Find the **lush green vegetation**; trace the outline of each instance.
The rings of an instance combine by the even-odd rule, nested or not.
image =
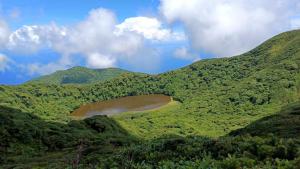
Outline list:
[[[229,137],[214,139],[199,137],[177,138],[172,137],[160,139],[149,142],[134,145],[122,151],[120,156],[116,156],[113,161],[117,161],[116,166],[118,166],[137,168],[199,168],[203,169],[212,168],[239,169],[237,168],[264,168],[268,169],[273,168],[295,168],[299,167],[300,161],[299,155],[297,151],[299,147],[299,140],[291,139],[281,139],[271,135],[263,137],[255,137],[247,136]],[[114,166],[110,163],[106,164],[111,167]]]
[[[66,85],[31,83],[18,86],[0,86],[0,114],[8,118],[1,122],[1,132],[10,134],[1,134],[4,145],[1,145],[1,154],[4,154],[2,161],[6,166],[26,163],[31,166],[47,166],[39,161],[54,160],[52,168],[65,168],[68,163],[56,161],[66,154],[76,156],[78,152],[75,145],[84,138],[87,140],[84,145],[87,150],[82,151],[80,164],[108,168],[117,167],[150,168],[242,168],[292,168],[299,165],[299,118],[298,107],[300,83],[300,31],[291,31],[277,36],[245,54],[230,58],[203,60],[181,69],[157,75],[133,74],[123,74],[113,79],[92,84],[82,85]],[[80,121],[73,121],[69,115],[73,110],[85,103],[132,95],[151,94],[158,93],[172,96],[176,101],[160,109],[141,113],[128,112],[111,118],[97,117]],[[86,122],[95,120],[105,126],[114,124],[119,129],[109,130],[107,134],[97,133]],[[23,143],[19,133],[9,129],[19,127],[19,129],[29,128],[26,135],[33,138],[33,142]],[[59,137],[62,145],[56,149],[43,142],[43,137]],[[97,140],[116,137],[117,143],[97,144]],[[43,136],[35,137],[36,130],[32,127],[37,125]],[[130,146],[118,143],[125,139]],[[23,154],[16,150],[21,148],[27,150]],[[15,118],[17,122],[7,123]],[[40,160],[34,160],[38,155]]]
[[[31,114],[22,112],[18,110],[1,106],[0,121],[1,125],[0,136],[0,143],[1,162],[4,168],[30,168],[34,166],[53,168],[66,168],[70,167],[89,168],[97,167],[102,168],[187,168],[268,168],[297,168],[300,163],[300,146],[299,133],[295,133],[296,127],[294,130],[286,131],[287,135],[276,128],[265,131],[260,128],[269,128],[268,123],[277,123],[282,120],[271,116],[267,118],[267,123],[260,124],[258,128],[253,127],[247,128],[242,134],[240,130],[232,133],[239,133],[239,136],[227,136],[216,139],[206,137],[196,136],[182,137],[174,135],[170,135],[159,138],[146,141],[133,137],[116,122],[110,118],[103,116],[99,116],[81,121],[72,121],[66,124],[47,122]],[[298,125],[300,122],[298,111],[294,109],[300,106],[300,103],[294,103],[278,114],[288,114],[289,118],[285,123],[281,123],[280,128],[284,129],[291,128],[291,122]],[[249,126],[254,126],[257,122],[255,122]]]
[[[136,168],[204,168],[228,168],[232,169],[243,168],[283,168],[298,169],[300,165],[300,108],[300,102],[295,102],[283,107],[281,111],[273,115],[268,116],[252,123],[245,128],[233,131],[229,135],[215,139],[207,137],[192,136],[182,137],[171,135],[156,139],[142,142],[131,146],[122,150],[120,156],[116,156],[113,161],[119,161],[115,164],[107,163],[110,167],[114,165]]]
[[[72,121],[67,124],[64,124],[52,122],[47,122],[34,115],[20,111],[16,109],[0,106],[0,155],[0,164],[8,164],[3,166],[6,167],[20,166],[25,167],[24,164],[32,162],[32,163],[39,162],[40,165],[47,165],[49,159],[53,164],[58,163],[58,166],[64,163],[68,163],[65,165],[71,165],[76,161],[77,147],[82,146],[86,152],[85,145],[90,145],[89,150],[100,146],[102,152],[108,152],[117,149],[117,147],[127,145],[134,142],[134,137],[132,137],[113,120],[105,116],[98,116],[91,119],[86,119],[82,121]],[[39,157],[49,155],[45,152],[50,152],[50,159],[42,158],[36,159]],[[35,157],[32,159],[29,157]]]
[[[37,78],[26,83],[34,84],[35,83],[40,84],[38,83],[47,84],[86,84],[93,83],[101,81],[109,80],[120,76],[122,74],[127,73],[131,73],[128,71],[116,68],[98,69],[90,69],[83,67],[74,67],[72,68],[67,70],[59,71],[55,72],[55,73]]]
[[[300,102],[296,102],[283,107],[281,111],[273,115],[265,117],[254,122],[244,128],[231,132],[230,135],[236,136],[241,135],[247,135],[247,134],[259,136],[264,136],[269,134],[270,133],[274,133],[275,137],[286,138],[293,138],[300,139]]]

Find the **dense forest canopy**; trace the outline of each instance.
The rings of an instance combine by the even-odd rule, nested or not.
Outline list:
[[[112,79],[118,77],[123,74],[127,73],[131,73],[131,72],[124,70],[116,68],[96,69],[91,69],[83,67],[78,66],[67,70],[59,71],[49,75],[43,76],[27,82],[29,84],[54,84],[58,85],[63,84],[86,84],[98,82]]]
[[[136,73],[117,73],[110,79],[96,79],[91,83],[81,85],[71,84],[91,81],[74,75],[70,75],[72,83],[66,85],[65,80],[69,83],[68,79],[63,78],[64,82],[52,83],[35,83],[34,81],[17,86],[0,86],[0,116],[1,154],[0,163],[10,166],[21,164],[30,158],[30,165],[47,165],[40,160],[40,164],[32,159],[39,155],[51,162],[52,167],[61,167],[57,164],[65,162],[57,160],[68,153],[72,154],[65,158],[69,160],[78,152],[77,147],[81,145],[86,148],[79,153],[83,153],[80,165],[88,164],[106,168],[122,166],[130,166],[134,168],[149,168],[153,167],[172,168],[188,167],[199,168],[238,168],[242,166],[248,167],[269,168],[277,167],[292,168],[298,165],[300,161],[299,118],[299,109],[300,69],[300,30],[283,33],[278,35],[252,50],[242,55],[228,58],[202,60],[180,69],[156,75],[151,75]],[[173,97],[178,103],[157,111],[141,113],[126,113],[109,118],[105,117],[96,117],[79,121],[73,121],[69,114],[83,104],[126,96],[146,94],[165,94]],[[278,117],[287,119],[284,121],[277,121]],[[280,123],[280,130],[274,130]],[[284,127],[289,124],[294,125],[289,128]],[[14,164],[17,160],[22,162]],[[21,147],[22,152],[18,151]]]

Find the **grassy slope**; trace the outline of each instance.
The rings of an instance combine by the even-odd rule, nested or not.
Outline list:
[[[113,120],[114,119],[119,122],[119,124],[125,128],[129,131],[131,131],[131,134],[144,138],[156,138],[161,136],[160,134],[172,133],[180,128],[186,127],[183,123],[179,123],[176,119],[178,117],[178,113],[176,112],[179,108],[180,107],[180,103],[176,101],[173,101],[168,104],[158,109],[141,112],[128,112],[113,116]],[[161,130],[163,129],[164,131]]]
[[[244,128],[231,132],[230,135],[241,135],[250,134],[256,136],[264,136],[269,134],[273,134],[280,138],[300,138],[300,102],[296,102],[283,107],[279,112],[273,115],[265,117],[254,122]]]
[[[154,76],[138,74],[126,74],[112,80],[90,85],[80,86],[65,86],[53,85],[29,84],[18,86],[0,86],[0,105],[16,108],[37,116],[43,120],[65,122],[69,121],[68,114],[81,104],[85,103],[131,95],[158,93],[171,95],[175,100],[179,100],[181,104],[169,105],[159,110],[142,113],[128,113],[114,117],[120,127],[141,138],[148,138],[163,137],[167,135],[191,136],[204,135],[213,137],[224,135],[233,130],[246,126],[259,119],[273,114],[278,111],[284,106],[299,100],[300,75],[299,71],[300,59],[300,31],[293,31],[278,35],[255,49],[243,55],[230,58],[204,60],[178,70]],[[124,160],[128,162],[139,163],[144,159],[151,165],[155,165],[162,160],[176,161],[189,159],[196,154],[200,154],[199,159],[204,158],[205,151],[218,154],[212,158],[216,160],[224,159],[227,164],[227,155],[231,153],[235,157],[228,157],[231,165],[230,158],[249,158],[253,160],[267,160],[258,165],[269,165],[267,158],[277,158],[277,151],[281,150],[282,146],[298,149],[299,145],[292,142],[277,140],[275,145],[272,138],[249,138],[235,139],[231,142],[231,138],[223,140],[207,140],[212,149],[203,149],[206,145],[206,141],[201,140],[179,140],[152,142],[135,146],[127,152],[137,154],[133,157],[128,154],[117,154],[115,161],[120,162]],[[91,160],[90,158],[102,159],[102,154],[97,154],[101,146],[87,154],[85,161]],[[291,157],[285,153],[279,158],[293,160],[296,156],[294,151]],[[8,146],[9,149],[21,143],[17,142]],[[224,155],[219,157],[218,153],[224,150]],[[249,157],[246,153],[254,148]],[[8,139],[15,136],[2,137]],[[250,145],[245,147],[244,142]],[[243,148],[246,152],[240,152]],[[11,125],[7,125],[9,130]],[[107,161],[112,165],[112,161]]]
[[[126,74],[112,80],[91,85],[79,86],[35,85],[24,85],[15,87],[1,86],[0,100],[2,105],[10,106],[23,109],[28,112],[33,113],[47,120],[60,121],[64,121],[68,118],[68,114],[80,105],[84,103],[110,99],[124,96],[154,93],[162,93],[170,95],[183,103],[171,110],[161,112],[156,115],[149,114],[141,117],[132,119],[131,115],[116,119],[126,127],[135,124],[129,128],[134,130],[133,132],[143,137],[155,133],[152,127],[144,127],[145,121],[156,121],[162,131],[158,134],[171,133],[178,135],[197,135],[218,136],[226,134],[233,130],[246,126],[251,122],[279,111],[282,106],[289,103],[297,101],[299,97],[300,77],[299,71],[300,59],[300,31],[293,31],[278,35],[255,49],[243,55],[231,58],[213,59],[200,61],[184,68],[159,75],[154,76],[138,74]],[[169,127],[180,124],[181,128],[175,128]],[[137,130],[141,128],[144,128],[143,134]],[[154,125],[149,122],[146,126]],[[169,116],[173,113],[177,114],[174,116]]]
[[[46,84],[86,84],[93,83],[101,81],[109,80],[120,76],[120,75],[125,73],[129,73],[129,71],[124,70],[116,68],[98,69],[91,69],[83,67],[74,67],[72,68],[67,70],[59,71],[55,72],[55,73],[37,78],[26,83],[33,84],[39,84],[37,83]]]
[[[28,167],[37,163],[40,165],[46,165],[49,163],[57,163],[67,165],[72,165],[72,160],[76,159],[76,154],[78,150],[77,146],[82,145],[84,151],[102,146],[99,152],[104,152],[108,154],[112,151],[116,150],[118,146],[127,144],[135,139],[115,121],[105,116],[98,116],[91,119],[87,119],[80,121],[72,121],[67,124],[64,124],[52,122],[47,122],[31,114],[16,109],[0,106],[0,157],[0,169],[2,163],[9,163],[3,168],[13,168],[19,165],[23,168],[32,168]],[[25,163],[31,164],[26,167]],[[35,158],[27,158],[33,156]]]
[[[263,117],[279,111],[282,105],[298,100],[299,96],[300,78],[299,72],[300,58],[300,31],[295,31],[282,34],[273,38],[255,49],[243,55],[231,58],[206,60],[195,63],[185,68],[175,71],[160,75],[161,80],[168,79],[166,88],[170,91],[175,91],[170,94],[182,100],[182,105],[169,111],[161,111],[156,114],[147,114],[131,119],[132,115],[125,115],[115,118],[127,129],[143,137],[147,137],[155,135],[158,137],[165,134],[188,135],[203,135],[215,137],[226,134],[231,131],[245,126]],[[155,130],[159,127],[159,131]]]

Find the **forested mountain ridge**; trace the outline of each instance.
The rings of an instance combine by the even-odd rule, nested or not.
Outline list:
[[[78,66],[65,70],[58,71],[49,75],[42,76],[33,80],[28,81],[27,83],[34,84],[58,84],[56,85],[63,84],[89,84],[112,79],[118,77],[122,74],[127,73],[133,73],[126,70],[121,69],[117,68],[95,69],[91,69],[83,67]]]
[[[278,135],[269,136],[267,132],[260,136],[259,131],[265,127],[253,128],[250,124],[262,118],[273,115],[286,106],[299,100],[300,78],[300,29],[280,34],[262,44],[256,48],[242,55],[229,58],[203,60],[183,68],[158,75],[134,74],[123,74],[119,77],[109,80],[85,85],[27,84],[16,86],[0,86],[0,104],[4,110],[14,108],[35,116],[46,122],[60,122],[67,126],[74,123],[68,114],[82,104],[126,96],[157,93],[169,95],[182,103],[173,107],[153,112],[122,114],[111,118],[132,137],[142,140],[146,139],[150,142],[133,145],[125,149],[122,153],[110,150],[117,158],[96,152],[102,147],[91,150],[84,158],[85,163],[102,164],[103,159],[111,159],[107,163],[110,167],[114,166],[112,161],[117,161],[116,166],[136,166],[132,168],[142,168],[164,166],[172,168],[172,166],[214,168],[239,168],[239,166],[274,168],[278,165],[295,166],[299,157],[297,153],[289,150],[299,148],[299,140],[296,136],[290,141]],[[47,148],[60,146],[54,151],[63,150],[75,146],[64,143],[69,139],[68,135],[62,135],[63,131],[56,130],[52,127],[56,141],[51,145],[40,144],[47,150],[41,152],[49,152]],[[94,147],[98,139],[83,133],[86,124],[79,120],[75,127],[66,127],[67,133],[80,132],[87,141],[86,145]],[[6,148],[2,153],[12,152],[9,157],[15,157],[16,145],[29,147],[33,152],[40,152],[37,148],[28,143],[22,143],[17,139],[10,144],[5,144]],[[15,138],[9,129],[10,124],[6,124],[7,128],[1,128],[1,132],[10,134],[2,138],[4,143],[11,138]],[[248,126],[245,130],[237,131],[246,136],[232,137],[227,135],[232,131]],[[95,121],[93,126],[106,126],[101,119]],[[289,119],[298,119],[298,113],[288,115]],[[57,139],[57,133],[67,139]],[[28,131],[28,136],[32,137],[32,131]],[[181,159],[183,163],[173,163]],[[214,140],[221,136],[227,137]],[[293,131],[299,131],[296,126]],[[300,123],[296,122],[292,124],[298,125]],[[8,161],[13,159],[2,159]],[[273,162],[277,158],[277,162]]]
[[[55,120],[54,115],[58,114],[62,116],[67,114],[83,103],[92,102],[125,96],[154,93],[161,93],[170,95],[183,103],[181,112],[188,110],[192,112],[206,114],[220,114],[224,113],[233,114],[260,114],[259,109],[272,107],[276,111],[284,104],[295,101],[299,98],[299,69],[300,61],[299,51],[300,31],[293,31],[278,35],[251,51],[243,55],[231,58],[213,59],[200,61],[181,69],[157,75],[131,74],[125,74],[118,78],[96,84],[80,86],[69,86],[33,84],[26,84],[18,86],[2,86],[0,97],[2,105],[13,106],[41,116],[46,115]]]

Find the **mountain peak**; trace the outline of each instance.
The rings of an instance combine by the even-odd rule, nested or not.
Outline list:
[[[69,69],[65,70],[56,71],[55,73],[48,75],[39,77],[39,78],[29,81],[26,83],[51,84],[86,84],[93,83],[101,81],[109,80],[120,76],[121,74],[128,73],[132,73],[129,71],[117,68],[92,69],[80,66],[76,66]]]

